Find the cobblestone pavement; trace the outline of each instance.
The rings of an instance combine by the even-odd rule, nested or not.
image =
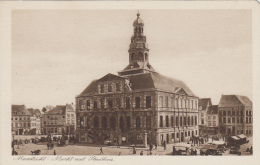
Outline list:
[[[41,150],[41,155],[53,155],[55,149],[56,154],[59,155],[100,155],[100,146],[74,144],[63,147],[57,147],[57,143],[54,143],[54,149],[50,150],[47,149],[47,143],[41,143],[37,144],[29,143],[30,144],[25,144],[18,149],[17,145],[16,147],[15,145],[15,150],[17,151],[19,155],[31,155],[31,151],[37,150]],[[104,155],[128,155],[130,156],[137,155],[139,156],[141,151],[143,151],[143,155],[145,156],[149,155],[150,157],[150,153],[148,147],[146,148],[136,148],[136,154],[133,154],[133,150],[132,147],[124,146],[120,146],[120,148],[117,148],[117,146],[102,146],[103,151]],[[167,144],[166,151],[162,146],[158,146],[157,149],[153,149],[152,154],[153,155],[172,155],[172,152],[173,144]],[[242,155],[249,155],[249,153],[245,152],[248,147],[249,149],[252,145],[252,137],[248,137],[249,143],[247,144],[241,145],[241,149]],[[229,154],[229,150],[227,150],[221,155],[226,156],[236,156],[236,154]],[[15,137],[15,139],[28,139],[32,137],[32,136],[27,137],[23,136],[24,137]],[[199,155],[199,151],[198,146],[192,147],[197,150],[198,155]],[[182,142],[185,143],[186,145],[186,142]],[[211,140],[208,141],[211,142]]]

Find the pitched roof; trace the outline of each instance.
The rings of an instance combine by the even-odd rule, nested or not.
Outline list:
[[[227,107],[242,106],[252,106],[252,102],[250,101],[248,97],[244,96],[236,95],[222,95],[222,96],[219,103],[219,107]]]
[[[41,113],[39,109],[27,108],[29,109],[27,109],[32,116],[35,115],[36,117],[40,117],[41,115]]]
[[[198,102],[198,106],[203,108],[201,109],[204,110],[205,110],[207,106],[208,105],[212,105],[211,98],[200,98]]]
[[[66,113],[66,111],[71,111],[69,112],[74,111],[75,111],[74,107],[70,104],[65,104],[67,105],[58,105],[51,110],[46,112],[45,114],[48,115],[65,115]]]
[[[46,112],[45,115],[65,115],[66,110],[66,106],[64,105],[58,105],[51,110]]]
[[[210,105],[208,110],[207,113],[210,114],[218,114],[218,105]]]
[[[17,113],[17,115],[31,115],[27,109],[26,109],[25,105],[12,105],[12,114]]]
[[[95,80],[91,82],[79,96],[82,95],[92,94],[96,92],[97,92],[97,86],[98,82],[103,81],[111,80],[115,78],[116,79],[128,79],[130,82],[132,91],[133,90],[154,89],[166,91],[175,93],[179,91],[182,89],[190,96],[195,96],[193,93],[184,82],[179,80],[167,77],[155,72],[154,73],[150,72],[151,73],[132,74],[130,75],[118,76],[110,74],[109,76],[107,75],[98,80]]]

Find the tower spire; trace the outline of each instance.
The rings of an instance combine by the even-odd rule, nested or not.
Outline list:
[[[128,52],[129,54],[129,64],[123,71],[119,72],[119,75],[123,75],[135,73],[140,73],[155,72],[155,71],[149,63],[149,52],[148,45],[146,41],[146,37],[143,33],[144,25],[144,21],[140,18],[140,14],[138,9],[137,15],[137,19],[134,21],[133,26],[134,32],[132,36],[131,37],[131,43],[130,43]]]

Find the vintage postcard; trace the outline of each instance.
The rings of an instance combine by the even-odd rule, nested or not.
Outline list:
[[[170,163],[174,161],[178,164],[190,161],[197,163],[206,160],[219,164],[224,161],[228,164],[244,164],[249,161],[257,165],[258,142],[259,132],[257,128],[259,112],[257,111],[259,95],[258,89],[259,77],[259,22],[260,5],[256,2],[243,2],[125,2],[57,2],[17,3],[5,2],[1,3],[1,25],[3,25],[1,44],[1,102],[1,164],[18,164],[77,163],[81,164],[110,163],[120,164],[129,160],[136,164],[150,164],[154,162]]]

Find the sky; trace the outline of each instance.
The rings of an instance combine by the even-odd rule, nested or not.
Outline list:
[[[136,18],[137,10],[13,10],[12,15],[12,104],[23,104],[27,107],[42,109],[45,105],[62,105],[75,102],[75,96],[80,94],[92,80],[101,78],[108,73],[116,74],[128,65],[128,52],[131,36],[133,32],[133,23]],[[179,79],[185,82],[195,95],[201,98],[211,98],[214,105],[218,103],[222,94],[235,94],[248,96],[252,101],[252,19],[250,10],[180,10],[140,10],[140,17],[144,22],[144,31],[150,51],[149,62],[160,74]]]

